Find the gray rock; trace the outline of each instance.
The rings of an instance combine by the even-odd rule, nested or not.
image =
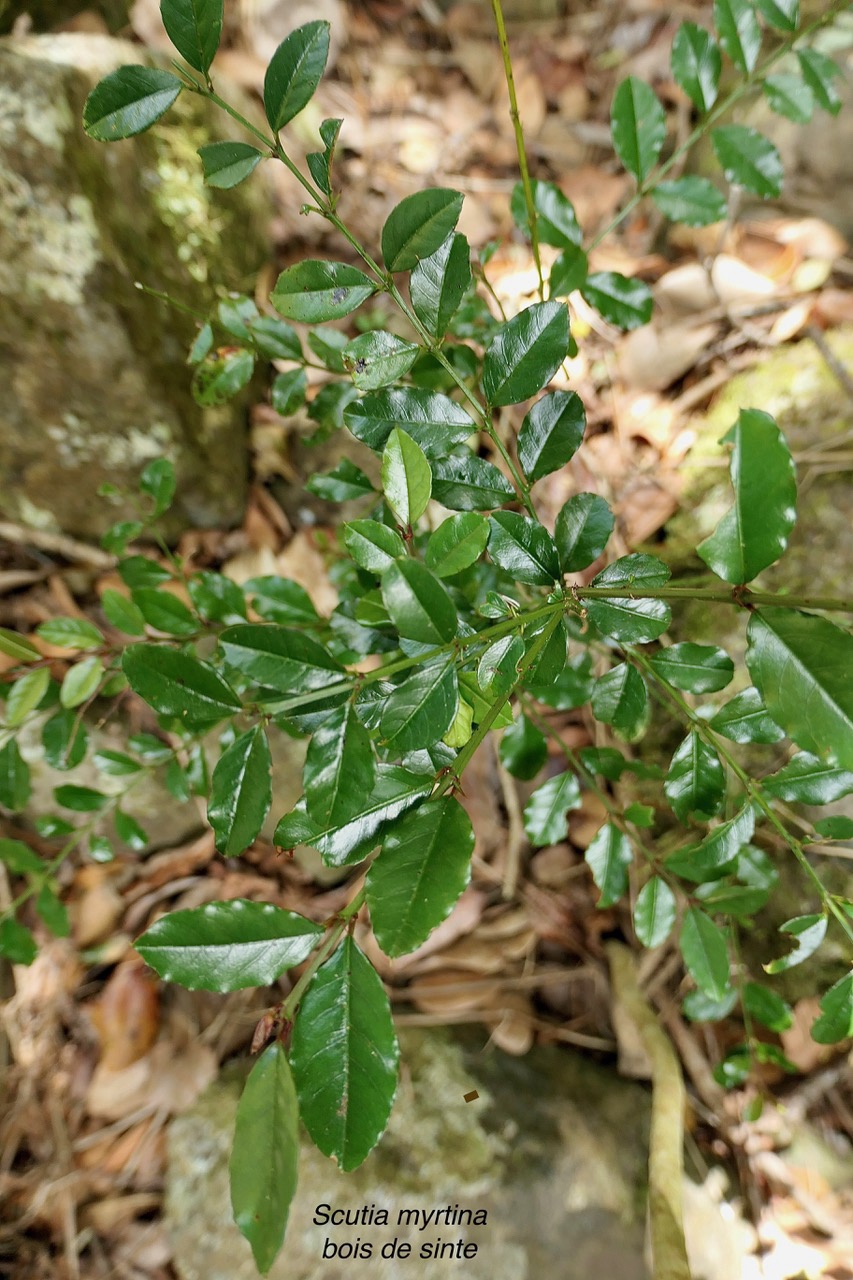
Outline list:
[[[619,1276],[619,1280],[643,1280],[643,1205],[649,1097],[640,1086],[619,1079],[612,1071],[564,1050],[538,1048],[522,1059],[484,1051],[482,1033],[408,1032],[401,1036],[403,1073],[388,1132],[359,1171],[344,1175],[306,1140],[301,1151],[299,1188],[291,1211],[285,1246],[270,1273],[271,1280],[343,1280],[353,1274],[353,1260],[322,1258],[327,1238],[337,1245],[360,1238],[374,1242],[373,1259],[355,1264],[380,1280],[446,1280],[451,1261],[419,1258],[422,1243],[461,1239],[478,1244],[477,1256],[463,1262],[465,1280],[532,1280],[541,1277]],[[227,1165],[242,1074],[228,1071],[170,1129],[165,1221],[180,1280],[255,1280],[257,1275],[248,1246],[231,1222]],[[488,1225],[417,1230],[397,1223],[399,1210],[454,1207],[487,1209]],[[312,1222],[318,1205],[355,1209],[371,1205],[388,1211],[389,1226],[331,1226]],[[396,1237],[412,1242],[412,1257],[402,1261],[376,1258],[380,1247]],[[463,1095],[476,1087],[480,1098],[466,1105]]]
[[[138,280],[204,313],[222,288],[249,289],[265,254],[264,237],[268,200],[262,181],[249,182],[227,193],[204,187],[196,148],[207,140],[240,136],[227,116],[187,93],[153,130],[135,139],[107,145],[86,138],[81,123],[82,104],[94,83],[121,64],[145,60],[139,47],[101,36],[62,34],[0,40],[0,381],[0,485],[5,515],[32,525],[93,538],[124,514],[94,495],[102,482],[133,488],[143,464],[156,456],[170,456],[178,468],[178,499],[172,528],[226,524],[239,520],[246,490],[247,455],[244,413],[238,404],[203,410],[192,401],[186,355],[196,329],[193,318],[134,288]]]

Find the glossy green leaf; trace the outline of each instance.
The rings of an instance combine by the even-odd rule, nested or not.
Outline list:
[[[227,664],[248,677],[256,684],[285,693],[297,694],[324,688],[335,681],[335,676],[343,676],[345,670],[318,641],[298,631],[272,624],[245,624],[226,629],[219,637],[220,648]]]
[[[45,758],[51,767],[63,771],[75,768],[84,758],[88,743],[88,734],[80,716],[75,711],[63,709],[52,716],[44,725],[42,731],[42,744],[44,748]]]
[[[342,458],[331,471],[312,475],[306,486],[307,490],[326,501],[337,502],[350,502],[369,495],[375,492],[372,482],[364,472],[347,458]]]
[[[850,972],[833,985],[820,1000],[821,1013],[812,1026],[811,1033],[812,1039],[821,1044],[837,1044],[853,1035],[853,972]]]
[[[673,41],[671,60],[673,76],[680,87],[685,91],[699,111],[708,112],[717,98],[722,65],[720,50],[712,36],[702,28],[692,22],[683,22],[679,28]]]
[[[192,393],[196,403],[204,407],[221,405],[232,399],[250,383],[254,370],[254,357],[252,351],[238,348],[221,353],[213,353],[197,366],[192,383]]]
[[[188,64],[196,70],[206,75],[216,53],[221,36],[223,19],[223,0],[161,0],[160,11],[164,27],[172,43]]]
[[[762,35],[752,3],[748,0],[714,0],[713,10],[715,27],[723,48],[737,68],[746,73],[750,73],[754,69],[759,55]]]
[[[369,735],[360,722],[352,705],[348,703],[332,711],[315,730],[308,748],[303,775],[303,781],[308,814],[320,825],[339,826],[356,815],[367,796],[371,793],[375,779],[375,760]]]
[[[53,793],[56,803],[75,812],[85,813],[90,812],[96,812],[105,807],[109,802],[110,796],[96,789],[72,784],[55,787]]]
[[[805,751],[801,751],[782,769],[762,780],[762,788],[769,794],[790,803],[799,803],[811,805],[820,805],[833,802],[853,792],[853,772],[832,765]]]
[[[154,588],[138,588],[132,592],[132,600],[139,610],[147,625],[165,634],[179,636],[194,636],[200,629],[199,621],[181,600],[167,591]]]
[[[220,189],[230,189],[246,179],[254,170],[263,157],[262,153],[256,148],[246,143],[233,141],[220,141],[202,145],[197,151],[202,162],[205,183],[212,187]]]
[[[327,1156],[334,1157],[339,1167],[348,1172],[361,1164],[384,1132],[397,1086],[399,1051],[387,996],[376,972],[349,935],[326,963],[318,971],[304,995],[292,1034],[291,1061],[298,1094],[302,1120],[316,1145]]]
[[[659,637],[668,627],[671,619],[671,610],[663,600],[643,597],[643,588],[663,586],[670,576],[670,570],[658,558],[642,554],[635,554],[622,557],[608,566],[593,579],[592,586],[597,588],[624,589],[627,594],[623,597],[585,599],[585,605],[589,618],[601,633],[628,643],[647,643]]]
[[[223,753],[214,769],[207,815],[214,832],[217,851],[227,856],[237,856],[252,844],[260,831],[271,805],[270,760],[269,746],[262,725],[257,725],[236,739]]]
[[[651,318],[653,307],[653,296],[648,285],[637,279],[631,279],[615,272],[597,272],[589,275],[581,290],[582,296],[586,302],[597,310],[607,322],[624,331],[630,331],[647,323]]]
[[[157,518],[166,512],[172,504],[176,490],[176,477],[173,463],[166,456],[152,459],[144,468],[139,479],[139,491],[153,500],[152,517]]]
[[[569,499],[562,508],[557,518],[554,536],[563,572],[577,572],[589,566],[602,554],[612,533],[615,523],[613,514],[605,500],[598,495],[589,493],[581,493]]]
[[[0,955],[13,964],[30,965],[35,959],[38,953],[37,945],[31,931],[13,917],[8,917],[0,922]]]
[[[811,90],[819,107],[835,116],[841,109],[841,99],[834,85],[834,79],[842,74],[840,67],[829,57],[815,49],[803,49],[796,52],[803,78]]]
[[[545,764],[547,757],[547,741],[544,735],[528,717],[521,713],[506,730],[500,740],[499,753],[501,762],[510,774],[522,780],[531,780]]]
[[[345,544],[355,562],[362,568],[377,575],[383,573],[398,557],[406,556],[406,549],[402,539],[397,532],[373,520],[366,519],[348,522],[343,526]]]
[[[393,825],[383,842],[381,854],[371,866],[366,879],[367,901],[376,939],[385,954],[393,957],[413,952],[450,913],[470,879],[474,834],[470,819],[456,798],[446,797],[428,801]]]
[[[512,486],[500,470],[489,462],[472,454],[433,460],[431,464],[433,479],[433,497],[447,508],[458,511],[485,511],[499,507],[516,496]]]
[[[36,709],[48,690],[50,683],[50,671],[46,668],[38,668],[18,677],[11,687],[6,701],[5,722],[8,727],[17,728]]]
[[[288,35],[277,48],[266,70],[263,95],[266,117],[276,134],[307,105],[314,93],[324,72],[329,50],[330,27],[327,21],[313,21],[299,27]]]
[[[364,273],[348,265],[331,261],[306,259],[284,270],[279,276],[270,298],[272,305],[284,318],[311,324],[320,323],[347,316],[375,292],[376,286]]]
[[[628,871],[633,855],[630,843],[624,833],[612,823],[606,823],[597,833],[586,850],[584,856],[600,894],[596,907],[603,909],[616,903],[626,893],[628,881]]]
[[[63,680],[60,691],[60,704],[67,709],[79,707],[96,693],[104,676],[104,667],[101,658],[90,656],[69,668]]]
[[[199,614],[208,621],[235,624],[247,619],[247,609],[243,591],[237,583],[224,575],[211,571],[203,570],[191,577],[187,584],[189,594],[193,604]]]
[[[341,373],[345,372],[342,353],[349,340],[349,335],[342,330],[329,326],[319,326],[309,331],[307,341],[309,347],[318,357],[325,367],[332,372]]]
[[[462,209],[463,195],[457,191],[441,188],[428,188],[403,198],[391,212],[382,228],[381,241],[382,256],[388,270],[394,273],[411,270],[423,259],[434,253],[454,229]]]
[[[793,1012],[789,1004],[767,986],[753,982],[746,982],[743,987],[742,996],[744,1007],[753,1018],[772,1031],[779,1033],[788,1029],[793,1025]]]
[[[268,1272],[283,1244],[291,1202],[296,1190],[299,1152],[299,1110],[293,1076],[282,1044],[276,1041],[265,1049],[251,1070],[237,1108],[234,1138],[229,1164],[232,1209],[236,1224],[251,1246],[256,1265],[262,1274]]]
[[[793,938],[795,942],[794,950],[762,966],[771,975],[786,971],[799,965],[815,953],[823,941],[827,928],[827,917],[821,914],[810,914],[791,919],[779,926],[779,932]]]
[[[561,468],[571,460],[582,441],[586,423],[583,402],[575,392],[556,391],[541,397],[524,418],[518,437],[518,458],[525,476],[532,483]]]
[[[697,1022],[718,1022],[728,1016],[736,1006],[738,999],[738,994],[736,988],[729,988],[720,999],[712,999],[700,990],[695,990],[688,993],[682,1002],[682,1011],[689,1020]]]
[[[488,547],[490,558],[516,580],[534,585],[551,585],[560,579],[559,559],[554,541],[542,525],[529,517],[511,511],[499,511],[489,519],[490,530]]]
[[[440,645],[452,640],[456,634],[458,623],[456,609],[447,591],[437,577],[422,564],[412,560],[401,560],[393,563],[382,575],[381,586],[382,597],[389,615],[401,637],[427,644]]]
[[[383,491],[387,502],[399,525],[405,528],[413,526],[426,509],[431,495],[432,475],[424,453],[411,437],[401,428],[394,428],[389,436],[383,452],[381,474]]]
[[[247,580],[243,585],[244,591],[253,597],[253,609],[266,621],[285,624],[310,625],[318,621],[318,614],[307,592],[296,582],[274,575],[266,575]]]
[[[774,608],[751,613],[747,631],[747,666],[772,718],[799,747],[843,768],[853,770],[853,685],[849,679],[853,666],[853,637],[821,616]]]
[[[638,895],[633,912],[633,923],[638,940],[647,948],[659,947],[669,936],[676,919],[676,901],[673,892],[662,878],[654,875],[643,887]]]
[[[507,635],[492,643],[483,653],[478,664],[477,675],[480,688],[491,698],[508,694],[519,681],[519,668],[525,656],[525,643],[520,635]]]
[[[104,615],[109,623],[124,634],[138,637],[145,634],[145,620],[138,606],[130,599],[114,589],[106,589],[101,596],[100,602]]]
[[[816,105],[813,91],[802,77],[792,73],[783,73],[768,77],[763,86],[763,93],[770,107],[775,113],[800,124],[808,123],[811,119]]]
[[[140,66],[123,66],[101,79],[86,99],[83,114],[83,125],[88,136],[100,142],[110,142],[128,138],[142,133],[163,116],[181,92],[182,82],[173,74],[164,70]]]
[[[853,839],[853,819],[842,816],[837,816],[819,820],[814,823],[815,831],[826,840],[848,840]]]
[[[17,662],[27,662],[42,658],[41,652],[25,637],[20,635],[16,632],[0,627],[0,652],[12,658]]]
[[[55,618],[40,624],[35,630],[38,636],[51,645],[72,650],[83,650],[100,646],[104,641],[104,637],[98,628],[86,619],[80,618]]]
[[[719,577],[734,584],[747,583],[778,559],[786,548],[789,535],[796,521],[796,476],[793,460],[782,433],[769,415],[759,410],[742,410],[735,424],[721,440],[733,445],[730,468],[735,504],[723,517],[712,534],[698,545],[698,554]]]
[[[155,561],[143,555],[134,555],[124,558],[119,562],[118,569],[119,574],[126,586],[132,590],[139,587],[156,586],[169,580],[170,576],[169,571]]]
[[[653,806],[634,802],[624,810],[624,820],[641,829],[649,829],[655,825],[655,811]]]
[[[306,161],[310,172],[317,186],[327,195],[331,195],[332,191],[331,182],[331,169],[343,120],[339,118],[327,118],[320,124],[319,131],[324,148],[322,152],[315,152],[307,154]]]
[[[146,702],[161,714],[182,719],[188,727],[216,722],[230,716],[241,707],[239,700],[230,687],[213,668],[187,655],[165,646],[141,644],[126,648],[122,658],[122,668],[132,689]]]
[[[540,244],[546,244],[565,250],[580,246],[584,236],[573,206],[557,185],[551,182],[531,179],[531,186],[537,229],[537,237]],[[515,223],[529,238],[530,232],[527,205],[523,185],[519,180],[514,186],[511,197],[510,210]]]
[[[381,718],[380,732],[389,747],[399,754],[427,747],[443,738],[454,722],[458,706],[458,688],[456,672],[452,662],[443,661],[418,668],[393,690],[387,699]]]
[[[552,631],[544,646],[527,670],[523,684],[539,698],[562,677],[567,669],[567,636],[565,626],[561,625]],[[525,645],[530,648],[534,640],[548,624],[548,620],[541,620],[525,630]]]
[[[669,802],[679,820],[686,824],[692,815],[702,820],[707,820],[715,816],[720,811],[725,793],[725,773],[718,755],[696,732],[690,732],[674,754],[664,785],[664,791]]]
[[[567,663],[559,677],[550,684],[545,686],[530,682],[529,691],[539,701],[556,709],[565,710],[583,706],[591,699],[593,683],[589,653],[584,652],[577,655]],[[553,634],[560,635],[559,630]]]
[[[343,353],[344,366],[351,374],[355,386],[361,390],[371,390],[383,387],[398,380],[406,374],[420,353],[420,348],[415,344],[408,342],[385,330],[372,330],[360,335],[348,343]]]
[[[464,235],[452,232],[433,252],[419,261],[412,271],[409,284],[412,307],[418,318],[431,335],[439,338],[443,337],[471,282],[470,247]]]
[[[680,947],[685,966],[701,991],[713,1000],[721,1000],[725,997],[729,984],[729,960],[726,936],[706,913],[698,908],[692,907],[686,912],[680,936]]]
[[[42,859],[27,845],[19,840],[7,838],[0,838],[0,861],[13,875],[25,875],[31,873],[44,874],[46,867]]]
[[[718,160],[729,182],[741,185],[753,193],[763,197],[778,198],[782,191],[783,169],[781,158],[775,145],[756,130],[747,126],[737,124],[715,128],[711,134],[712,143]]]
[[[348,405],[344,412],[345,424],[354,436],[377,453],[383,450],[393,429],[401,426],[427,455],[440,457],[449,452],[454,444],[462,443],[476,432],[477,426],[464,409],[446,395],[418,388],[394,387],[361,398]]]
[[[549,298],[567,298],[572,292],[583,288],[589,273],[589,262],[587,254],[578,246],[573,246],[559,254],[551,266],[548,278]]]
[[[754,815],[750,805],[746,805],[736,817],[715,827],[698,846],[676,852],[666,860],[666,869],[671,872],[698,883],[717,879],[726,872],[752,837],[755,824]]]
[[[711,729],[735,742],[770,744],[780,741],[785,735],[783,731],[770,717],[757,689],[752,685],[738,694],[716,712],[709,722]]]
[[[635,741],[645,731],[649,716],[648,695],[644,680],[638,671],[630,663],[621,663],[596,680],[593,687],[591,703],[593,715],[599,722],[610,725],[617,734],[627,741]]]
[[[652,657],[651,662],[658,675],[675,687],[694,693],[704,693],[718,691],[730,683],[734,674],[734,663],[725,651],[715,646],[684,642],[667,647]]]
[[[477,561],[485,549],[489,536],[489,522],[482,516],[472,511],[451,516],[440,525],[431,536],[425,552],[425,563],[434,573],[443,578],[455,575]]]
[[[800,20],[800,7],[799,0],[753,0],[754,8],[765,18],[767,22],[778,30],[787,33],[792,33],[796,31]]]
[[[634,175],[638,183],[644,180],[655,164],[660,154],[666,134],[666,120],[664,108],[653,90],[648,84],[634,76],[629,76],[619,84],[613,98],[611,113],[611,133],[616,153],[624,168]]]
[[[567,356],[569,343],[569,320],[567,306],[555,301],[534,304],[499,326],[486,351],[483,368],[483,386],[488,403],[495,406],[513,404],[530,398],[547,384]]]
[[[569,811],[580,807],[581,802],[580,787],[574,773],[565,772],[549,779],[534,791],[524,810],[524,827],[529,839],[534,846],[554,845],[567,837],[567,816]]]
[[[114,824],[117,836],[135,852],[140,852],[149,846],[149,838],[146,832],[135,819],[116,808],[113,815]]]
[[[653,200],[662,213],[672,221],[692,227],[703,227],[723,221],[727,215],[727,204],[725,199],[709,179],[693,175],[689,175],[678,179],[659,183],[651,192]]]
[[[211,902],[202,907],[172,912],[156,921],[135,943],[136,949],[146,962],[163,980],[177,983],[186,988],[223,992],[270,985],[287,969],[305,960],[323,935],[323,927],[293,912],[283,910],[271,904],[235,899],[224,902]]]

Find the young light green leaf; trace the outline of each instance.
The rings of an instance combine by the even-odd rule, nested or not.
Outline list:
[[[668,938],[676,918],[676,901],[673,892],[662,878],[654,875],[641,889],[634,907],[633,918],[634,928],[638,939],[647,949],[659,946]]]
[[[715,532],[698,545],[698,554],[711,569],[724,580],[736,584],[749,582],[782,555],[796,520],[796,475],[793,460],[784,438],[772,417],[760,410],[741,410],[736,423],[722,438],[722,443],[733,444],[730,467],[735,503],[718,524]]]
[[[223,20],[223,0],[161,0],[160,9],[163,24],[174,46],[191,67],[206,76],[220,42]]]
[[[397,532],[374,520],[365,519],[344,523],[344,541],[352,557],[360,567],[374,574],[380,574],[391,565],[395,559],[406,555],[406,549],[402,539]]]
[[[270,760],[269,746],[262,725],[257,725],[236,739],[223,753],[214,769],[207,815],[214,832],[217,850],[227,856],[238,856],[257,838],[271,805]]]
[[[742,186],[757,195],[764,197],[778,198],[782,191],[783,173],[782,161],[776,146],[756,130],[750,127],[736,124],[712,129],[711,139],[716,155],[728,181]]]
[[[499,326],[486,351],[483,368],[483,385],[488,404],[495,406],[513,404],[528,399],[545,386],[567,356],[569,344],[569,320],[567,306],[555,301],[534,304]]]
[[[644,180],[658,159],[666,134],[666,119],[664,109],[657,96],[648,84],[634,76],[629,76],[619,84],[614,96],[611,110],[611,133],[616,153],[624,168],[631,172],[639,184]]]
[[[779,932],[791,936],[796,942],[793,950],[775,960],[763,965],[764,970],[771,975],[786,971],[797,966],[811,956],[823,942],[828,924],[827,917],[821,914],[810,914],[791,919],[780,925]]]
[[[779,741],[785,736],[784,732],[771,718],[756,687],[750,686],[721,707],[709,721],[710,727],[716,732],[738,743],[753,743],[771,744]]]
[[[789,73],[782,73],[768,78],[763,85],[763,91],[769,105],[775,113],[800,124],[808,123],[811,119],[816,105],[814,93],[806,81],[798,75]]]
[[[423,259],[434,253],[454,229],[461,211],[464,196],[457,191],[441,188],[428,188],[403,198],[391,212],[383,227],[381,237],[382,256],[388,270],[394,273],[411,270]]]
[[[414,951],[449,914],[469,882],[474,839],[470,818],[456,799],[446,797],[426,802],[393,825],[384,839],[380,855],[371,866],[366,879],[367,902],[376,939],[385,954],[394,957]]]
[[[597,833],[585,852],[585,860],[591,871],[594,881],[600,892],[597,908],[603,909],[617,903],[627,890],[628,870],[633,856],[629,839],[612,823],[606,823]]]
[[[399,1052],[388,1000],[376,971],[349,936],[318,971],[304,995],[294,1027],[291,1054],[302,1119],[316,1145],[346,1172],[358,1167],[373,1148],[385,1129],[396,1089],[399,1061]]]
[[[643,281],[629,278],[614,272],[597,272],[589,275],[581,290],[581,295],[588,304],[598,310],[606,321],[623,331],[631,331],[649,322],[653,309],[653,296],[648,285]]]
[[[284,318],[311,324],[320,323],[347,316],[376,291],[376,286],[364,273],[348,265],[331,261],[307,259],[285,269],[279,276],[270,298],[272,305]]]
[[[327,21],[313,21],[299,27],[288,35],[275,51],[265,74],[263,98],[267,119],[276,134],[307,105],[314,93],[324,72],[329,50],[330,27]]]
[[[795,755],[789,763],[776,773],[762,779],[762,787],[767,793],[790,803],[817,805],[831,803],[853,792],[853,772],[828,764],[805,750]]]
[[[536,846],[543,846],[555,844],[565,839],[567,834],[567,816],[569,811],[579,807],[581,802],[580,787],[574,774],[566,772],[548,780],[534,791],[524,810],[524,828],[532,844]]]
[[[562,508],[557,518],[555,530],[555,539],[563,572],[577,572],[589,566],[602,554],[612,533],[615,523],[613,514],[605,500],[597,494],[581,493],[569,499]]]
[[[27,662],[41,659],[41,653],[29,640],[15,632],[5,628],[0,628],[0,651],[17,662]]]
[[[778,30],[787,33],[792,33],[796,31],[800,21],[800,7],[799,0],[753,0],[754,7],[764,17],[767,22]]]
[[[698,846],[674,853],[666,861],[666,870],[698,883],[716,880],[727,871],[753,835],[755,822],[751,805],[746,805],[735,818],[714,828]]]
[[[484,550],[489,536],[489,523],[483,516],[473,512],[456,514],[446,519],[431,536],[425,552],[425,564],[440,577],[451,577],[477,561]]]
[[[834,116],[841,110],[841,99],[833,83],[834,79],[842,74],[839,66],[829,57],[815,49],[803,49],[796,52],[803,77],[821,108]]]
[[[285,693],[296,694],[324,688],[335,681],[335,676],[343,676],[344,669],[319,642],[300,632],[277,625],[247,624],[229,628],[220,634],[219,645],[227,664],[248,677],[256,684]]]
[[[538,585],[551,585],[560,579],[559,559],[554,541],[542,525],[529,517],[514,512],[500,511],[489,518],[490,529],[488,546],[490,558],[518,581]]]
[[[47,692],[50,682],[50,671],[46,667],[27,672],[16,680],[10,689],[6,702],[5,723],[10,728],[17,728],[39,704]]]
[[[109,623],[125,634],[138,637],[145,634],[145,620],[139,608],[133,601],[114,589],[106,589],[101,596],[100,602],[104,615]]]
[[[672,221],[692,227],[703,227],[723,221],[727,213],[726,199],[708,179],[693,175],[689,175],[678,179],[659,183],[651,192],[653,200],[663,214]]]
[[[223,992],[270,985],[287,969],[305,960],[323,935],[323,927],[293,912],[283,910],[271,904],[239,899],[211,903],[201,907],[172,912],[156,921],[136,942],[135,947],[144,960],[163,980],[177,983],[187,988]]]
[[[761,43],[761,30],[751,0],[714,0],[713,10],[714,16],[714,24],[722,46],[733,62],[742,71],[748,74],[754,69],[759,55]]]
[[[385,386],[398,380],[409,370],[420,353],[420,348],[415,344],[406,341],[389,332],[382,330],[371,330],[350,341],[344,349],[342,356],[345,368],[350,372],[355,386],[361,390],[371,390]]]
[[[431,496],[432,475],[425,455],[413,439],[402,428],[394,428],[389,435],[382,457],[382,487],[387,502],[399,525],[410,529],[425,511]]]
[[[725,773],[717,752],[695,732],[690,732],[674,754],[664,785],[664,792],[679,821],[686,824],[692,814],[703,820],[711,819],[720,811],[725,793]]]
[[[518,437],[518,458],[525,476],[532,483],[561,468],[571,460],[582,441],[586,423],[583,403],[577,393],[558,391],[542,396],[524,418]]]
[[[83,618],[60,618],[51,619],[38,625],[35,632],[39,637],[51,645],[72,650],[83,650],[100,646],[105,641],[102,633],[94,624]]]
[[[99,81],[86,100],[83,115],[83,125],[88,136],[103,143],[125,139],[142,133],[163,116],[179,95],[183,86],[179,78],[163,69],[140,66],[122,66]]]
[[[278,1040],[263,1051],[251,1070],[237,1108],[234,1140],[229,1163],[232,1208],[236,1224],[251,1246],[256,1265],[263,1275],[269,1271],[283,1243],[290,1206],[296,1189],[299,1151],[299,1110],[294,1082],[283,1046]]]
[[[60,703],[65,708],[76,708],[86,701],[96,693],[104,675],[104,666],[101,658],[91,656],[69,668],[63,680],[60,692]]]
[[[331,169],[338,140],[343,121],[339,118],[326,118],[319,127],[320,136],[325,148],[322,152],[308,153],[306,160],[309,170],[317,186],[328,196],[332,194],[331,181]]]
[[[717,98],[722,62],[719,48],[711,35],[702,28],[691,22],[683,22],[679,28],[673,41],[671,60],[673,76],[679,86],[685,91],[699,111],[706,112],[710,110]]]
[[[489,646],[482,655],[478,664],[477,675],[479,685],[482,691],[492,698],[509,693],[519,680],[519,667],[525,656],[525,642],[518,634],[504,636]]]
[[[16,875],[25,875],[32,873],[43,875],[46,869],[46,865],[40,857],[27,845],[19,840],[7,838],[0,838],[0,862],[12,873]]]
[[[30,798],[31,784],[29,765],[23,759],[16,741],[12,738],[0,748],[0,806],[15,814],[26,808]]]
[[[773,608],[751,613],[747,631],[747,666],[772,718],[798,746],[836,765],[853,771],[853,685],[849,679],[853,665],[853,637],[822,617],[796,611]]]
[[[619,736],[627,741],[635,741],[645,730],[649,717],[648,694],[643,678],[630,663],[621,663],[596,680],[593,688],[591,705],[594,716],[599,722],[610,725]]]
[[[440,645],[448,642],[456,635],[458,620],[455,606],[443,585],[424,565],[412,560],[401,560],[393,563],[382,575],[381,586],[382,597],[389,614],[401,637],[427,644]]]
[[[459,699],[456,671],[452,662],[442,661],[419,668],[394,689],[387,699],[381,718],[380,733],[389,746],[400,755],[430,746],[441,739],[448,732],[456,717]]]
[[[692,907],[686,912],[680,936],[680,947],[685,966],[702,992],[713,1000],[721,1000],[725,997],[729,984],[729,961],[726,936],[702,909]]]
[[[459,233],[452,233],[428,256],[423,258],[415,265],[410,278],[410,293],[413,310],[426,329],[437,338],[443,337],[464,295],[471,283],[470,248],[465,236]]]
[[[501,762],[510,774],[522,780],[531,780],[544,765],[547,758],[547,741],[544,735],[528,717],[521,713],[505,731],[500,742],[499,753]]]
[[[680,689],[695,693],[704,693],[718,691],[730,683],[734,674],[734,663],[725,651],[715,646],[685,642],[669,646],[652,657],[651,662],[657,673],[670,684]]]
[[[372,791],[375,779],[375,760],[369,735],[360,722],[351,703],[331,711],[315,731],[308,748],[303,775],[303,781],[308,813],[312,820],[324,826],[338,826],[355,816],[366,798]]]
[[[820,1004],[821,1013],[811,1028],[812,1039],[821,1044],[837,1044],[853,1035],[853,970],[832,986],[821,999]]]
[[[234,141],[219,141],[203,145],[197,150],[202,163],[205,183],[212,187],[220,189],[231,189],[247,178],[255,170],[263,155],[258,149],[246,143]]]
[[[626,596],[601,599],[593,597],[585,601],[588,616],[601,633],[628,643],[648,643],[657,638],[668,628],[671,618],[671,610],[663,600],[643,597],[643,588],[661,586],[669,579],[670,571],[658,558],[642,554],[634,554],[622,557],[608,566],[593,579],[592,586],[612,589],[621,588],[626,591]]]
[[[584,235],[573,206],[557,185],[551,182],[533,179],[530,184],[533,197],[533,204],[536,215],[537,235],[540,244],[547,244],[567,251],[580,246]],[[519,181],[514,186],[511,197],[510,210],[516,226],[529,237],[530,233],[527,204],[523,184]]]
[[[502,472],[486,460],[470,454],[432,460],[433,495],[436,500],[449,509],[457,511],[486,511],[502,506],[507,500],[516,497],[513,488]]]
[[[428,456],[441,457],[449,453],[453,445],[463,443],[477,431],[476,424],[461,406],[444,394],[418,388],[396,387],[365,396],[348,405],[344,412],[344,422],[354,436],[376,452],[382,452],[394,427],[402,427]]]

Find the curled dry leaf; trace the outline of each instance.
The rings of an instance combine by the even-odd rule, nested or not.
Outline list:
[[[499,1019],[491,1025],[491,1041],[504,1052],[516,1056],[522,1056],[530,1050],[534,1041],[533,1013],[529,1001],[519,992],[502,992],[493,1002]]]
[[[150,1052],[127,1067],[117,1070],[107,1070],[100,1064],[93,1075],[86,1096],[86,1106],[90,1115],[109,1120],[120,1119],[143,1108],[175,1115],[189,1108],[204,1089],[215,1077],[219,1066],[211,1048],[194,1041],[176,1054],[174,1045],[165,1039],[156,1043]]]
[[[89,1006],[89,1013],[101,1043],[100,1067],[107,1072],[119,1071],[135,1063],[147,1053],[157,1037],[160,1023],[160,1011],[158,981],[146,969],[139,957],[135,955],[117,966],[98,999]]]

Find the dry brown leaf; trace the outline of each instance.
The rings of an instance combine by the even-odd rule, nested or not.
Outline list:
[[[127,1195],[108,1197],[84,1207],[80,1215],[80,1222],[82,1226],[91,1228],[101,1235],[113,1235],[120,1232],[130,1222],[143,1215],[159,1208],[162,1198],[159,1193],[145,1192],[138,1192]]]
[[[471,985],[470,974],[463,970],[455,970],[447,968],[421,977],[406,990],[406,995],[418,1008],[427,1013],[442,1015],[481,1009],[492,994],[500,993],[500,983]]]
[[[141,959],[135,955],[118,965],[98,998],[87,1007],[101,1044],[100,1066],[106,1071],[114,1072],[128,1067],[146,1054],[156,1038],[159,1029],[160,1015],[158,982],[146,969]]]
[[[662,391],[681,378],[692,368],[717,335],[719,327],[713,323],[687,323],[682,320],[668,324],[661,318],[626,335],[619,343],[616,353],[617,365],[620,376],[627,385],[640,389]]]
[[[86,1093],[86,1106],[90,1115],[111,1120],[120,1119],[145,1107],[170,1114],[176,1114],[187,1109],[217,1074],[218,1067],[214,1052],[205,1045],[192,1041],[177,1053],[174,1045],[166,1040],[159,1040],[149,1053],[129,1066],[114,1072],[98,1065]]]
[[[492,1002],[499,1015],[497,1021],[490,1023],[491,1032],[490,1039],[501,1050],[514,1056],[522,1056],[530,1050],[534,1041],[533,1013],[529,1001],[522,993],[514,991],[505,991],[496,996]]]
[[[819,1044],[811,1038],[811,1027],[820,1013],[819,997],[809,997],[796,1002],[793,1008],[793,1025],[779,1034],[784,1053],[803,1074],[807,1074],[834,1056],[835,1047]]]

